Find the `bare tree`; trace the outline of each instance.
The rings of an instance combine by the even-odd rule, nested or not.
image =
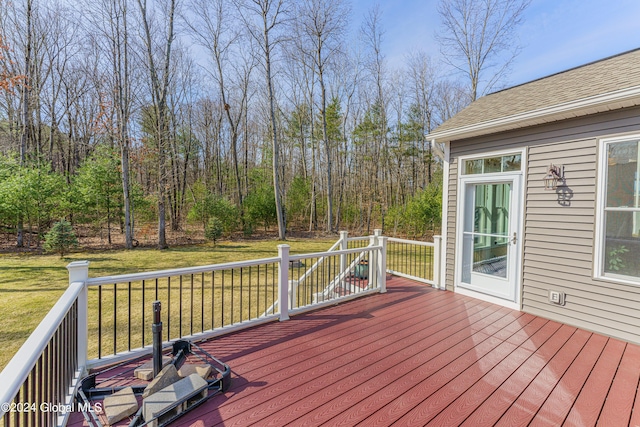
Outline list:
[[[166,33],[162,41],[164,46],[161,50],[159,66],[157,58],[156,46],[153,36],[158,32],[152,32],[151,25],[151,20],[147,6],[147,0],[137,0],[141,15],[144,33],[143,37],[146,49],[147,65],[150,80],[156,138],[158,154],[158,249],[167,249],[166,234],[166,216],[165,201],[167,188],[166,181],[166,159],[167,141],[169,137],[169,120],[167,108],[172,47],[175,36],[174,31],[174,20],[176,8],[176,0],[169,0],[166,9]]]
[[[440,44],[440,49],[446,61],[452,66],[466,75],[468,79],[470,100],[472,101],[492,90],[507,74],[513,61],[521,49],[516,40],[516,29],[522,21],[524,12],[532,0],[439,0],[438,12],[442,20],[443,31],[435,35]]]
[[[434,111],[436,80],[436,71],[430,59],[426,53],[420,51],[414,53],[407,58],[407,67],[408,77],[412,91],[412,105],[414,109],[420,126],[419,130],[420,138],[419,142],[423,156],[423,162],[427,168],[427,173],[422,174],[423,179],[422,184],[423,187],[432,180],[432,166],[433,156],[431,144],[426,138],[426,134],[430,133],[434,124]],[[413,177],[415,182],[417,177]]]
[[[28,133],[30,126],[30,116],[29,95],[32,85],[32,81],[31,77],[33,73],[32,68],[32,29],[33,11],[32,0],[27,0],[26,7],[26,36],[24,60],[24,69],[25,83],[22,87],[21,115],[22,123],[22,128],[20,146],[20,164],[24,164],[26,157]],[[18,246],[22,247],[22,234],[19,225],[18,236]]]
[[[120,150],[122,189],[109,217],[118,218],[126,247],[133,246],[133,199],[141,207],[136,210],[139,238],[147,240],[158,225],[158,247],[166,247],[165,224],[180,232],[203,214],[213,195],[229,196],[240,206],[256,201],[248,198],[264,175],[274,189],[280,239],[285,237],[286,226],[334,231],[343,226],[366,232],[393,217],[402,233],[402,209],[437,170],[439,163],[429,161],[437,151],[424,137],[431,127],[451,116],[468,101],[464,87],[459,82],[439,81],[426,55],[414,54],[403,64],[386,62],[379,8],[363,17],[362,31],[348,40],[348,0],[183,0],[188,7],[182,8],[180,0],[83,0],[69,1],[0,0],[0,162],[22,152],[27,168],[34,159],[50,173],[63,175],[67,185],[74,185],[79,166],[100,146]],[[100,217],[86,214],[86,199],[73,204],[58,202],[59,210],[79,225]],[[1,211],[1,228],[17,229],[16,212]],[[260,206],[266,217],[252,219],[269,225],[276,212],[271,201]],[[11,92],[3,82],[18,74],[29,81],[23,88],[18,81]],[[28,246],[32,219],[24,213],[24,245]],[[188,31],[181,33],[179,15],[173,18],[180,8]],[[154,198],[159,210],[146,208]]]
[[[124,213],[125,247],[129,249],[133,248],[134,234],[130,190],[130,148],[131,140],[129,132],[129,128],[132,109],[131,67],[128,16],[128,4],[126,0],[112,0],[113,19],[110,27],[112,47],[111,54],[114,83],[114,102],[116,109],[117,137],[120,148],[121,160]]]
[[[25,20],[26,18],[25,40],[23,45],[24,51],[24,66],[23,73],[25,80],[21,88],[21,111],[20,116],[21,122],[19,158],[21,167],[25,165],[28,146],[29,135],[31,132],[31,120],[32,106],[30,93],[33,85],[33,37],[33,7],[32,0],[27,0],[25,6]],[[21,213],[18,218],[17,231],[17,247],[24,247],[24,239],[23,218]]]
[[[15,74],[10,68],[6,66],[7,64],[6,52],[10,51],[10,47],[4,43],[4,37],[0,33],[0,92],[12,94],[14,87],[18,86],[23,79],[23,75]]]
[[[434,110],[434,124],[440,124],[454,116],[468,104],[468,96],[464,87],[460,83],[447,80],[441,80],[437,82],[435,89]]]
[[[280,175],[280,147],[278,139],[279,132],[276,117],[276,109],[272,69],[274,49],[282,40],[277,37],[276,32],[278,27],[283,23],[287,13],[284,0],[236,0],[241,16],[251,35],[260,46],[263,56],[269,106],[270,130],[272,141],[272,164],[275,199],[279,239],[284,240],[286,236],[286,230],[283,212]]]
[[[384,225],[384,209],[388,206],[387,193],[385,189],[385,182],[390,169],[388,162],[388,138],[387,105],[385,81],[386,77],[386,64],[385,57],[382,51],[382,45],[384,30],[381,22],[383,14],[378,3],[365,15],[361,30],[361,34],[364,40],[365,45],[369,49],[367,67],[375,85],[375,92],[373,102],[369,101],[370,107],[368,112],[373,113],[369,117],[375,117],[374,125],[371,168],[371,180],[367,183],[372,186],[367,211],[367,234],[371,231],[372,216],[374,208],[380,208],[382,217],[382,221]]]
[[[332,175],[333,145],[329,138],[327,128],[327,99],[326,72],[331,60],[340,52],[341,44],[347,23],[348,9],[341,0],[305,0],[299,4],[297,12],[299,38],[297,38],[300,51],[310,59],[320,87],[320,108],[323,144],[326,152],[327,210],[327,221],[326,228],[328,232],[334,231],[333,223],[333,196]]]
[[[246,109],[249,94],[250,80],[255,64],[255,55],[247,55],[240,47],[247,42],[233,22],[233,18],[229,12],[228,1],[222,0],[192,0],[191,7],[196,16],[193,20],[186,21],[196,41],[207,50],[211,57],[213,70],[208,70],[217,84],[231,137],[231,151],[233,162],[233,168],[236,184],[236,194],[238,205],[242,206],[243,196],[239,166],[238,144],[243,116],[247,114]],[[243,58],[244,62],[237,59]]]

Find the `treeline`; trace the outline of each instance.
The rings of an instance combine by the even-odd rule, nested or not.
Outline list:
[[[440,227],[441,166],[437,149],[424,136],[470,101],[468,93],[459,83],[440,78],[437,68],[423,52],[408,53],[403,64],[390,64],[384,57],[380,9],[374,8],[355,24],[347,3],[340,0],[81,0],[70,2],[38,0],[0,1],[0,227],[15,234],[18,246],[38,244],[39,237],[58,219],[89,225],[109,241],[114,233],[124,234],[126,247],[133,247],[140,224],[158,223],[158,246],[166,247],[165,229],[205,228],[213,221],[227,233],[242,231],[247,234],[277,226],[280,238],[291,229],[369,233],[378,226],[387,232],[421,236]]]

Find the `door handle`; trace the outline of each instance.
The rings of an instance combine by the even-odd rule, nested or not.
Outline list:
[[[516,232],[513,232],[513,236],[511,240],[512,245],[513,244],[516,244],[517,240],[517,236]]]

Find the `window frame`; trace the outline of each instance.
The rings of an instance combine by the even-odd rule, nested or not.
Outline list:
[[[476,176],[499,175],[514,173],[522,173],[524,168],[523,164],[525,161],[525,152],[520,149],[516,150],[503,150],[501,151],[464,156],[459,157],[458,167],[459,171],[458,176]],[[485,172],[483,163],[483,171],[478,173],[466,173],[466,162],[470,161],[485,160],[491,159],[501,157],[501,171],[493,171]],[[515,156],[520,155],[520,168],[512,170],[502,170],[504,167],[503,158],[510,156]]]
[[[640,277],[636,277],[612,273],[605,273],[604,269],[605,263],[606,226],[605,221],[606,215],[608,171],[608,159],[609,145],[617,143],[622,143],[634,141],[640,141],[640,134],[631,134],[627,135],[600,139],[598,146],[598,153],[596,191],[596,206],[595,219],[594,242],[594,251],[593,274],[594,279],[610,282],[636,286],[640,286]],[[614,208],[614,211],[625,211],[622,209],[618,208]]]

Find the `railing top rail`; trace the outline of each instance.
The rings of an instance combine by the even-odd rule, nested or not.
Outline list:
[[[357,248],[342,250],[338,250],[327,252],[312,253],[297,255],[291,255],[289,258],[290,261],[298,261],[303,259],[324,257],[340,255],[344,254],[348,254],[359,253],[365,251],[372,251],[379,250],[383,247],[379,246],[369,246],[365,247]]]
[[[95,286],[107,284],[122,283],[133,282],[158,278],[178,276],[188,274],[197,274],[199,273],[247,267],[266,264],[276,263],[280,261],[279,257],[268,258],[235,262],[216,264],[195,267],[191,267],[163,270],[129,274],[91,278],[86,281],[88,286]]]
[[[434,242],[426,242],[399,238],[389,237],[387,242],[391,242],[404,243],[417,245],[424,246],[434,246]]]
[[[369,241],[371,237],[372,236],[360,236],[358,237],[353,237],[345,239],[349,242],[358,241]]]
[[[84,287],[84,282],[73,282],[68,288],[6,366],[0,373],[0,402],[3,408],[0,412],[0,417],[6,412],[4,403],[9,403],[19,391],[55,332],[62,322]]]

